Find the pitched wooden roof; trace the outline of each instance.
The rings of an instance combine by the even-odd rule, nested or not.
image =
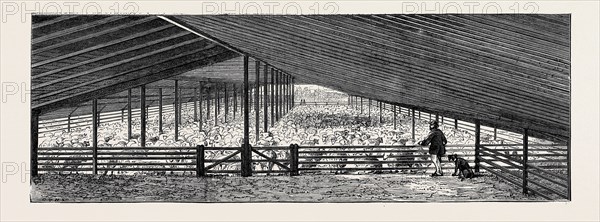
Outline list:
[[[32,109],[49,110],[76,106],[77,102],[108,96],[141,85],[159,81],[168,85],[173,79],[185,80],[239,81],[235,58],[242,53],[274,66],[299,79],[349,93],[468,121],[480,120],[482,124],[518,132],[527,127],[534,136],[564,140],[570,137],[570,15],[501,15],[445,14],[440,15],[322,15],[242,16],[238,15],[124,16],[34,16],[32,47]]]

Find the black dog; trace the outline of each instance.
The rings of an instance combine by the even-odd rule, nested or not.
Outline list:
[[[448,156],[448,160],[455,163],[455,170],[452,176],[459,176],[460,179],[463,180],[466,178],[471,178],[475,177],[475,175],[470,166],[466,160],[457,156],[457,154],[453,154]]]

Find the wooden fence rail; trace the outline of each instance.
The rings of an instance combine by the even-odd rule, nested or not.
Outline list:
[[[37,154],[40,172],[73,173],[88,173],[92,171],[92,166],[97,165],[97,170],[101,173],[114,172],[177,172],[194,174],[198,176],[225,174],[239,174],[241,162],[241,147],[214,147],[197,146],[193,147],[97,147],[97,159],[92,158],[92,148],[40,148]],[[253,173],[269,173],[287,174],[294,176],[310,172],[324,172],[357,171],[380,172],[401,171],[422,172],[431,168],[426,146],[303,146],[293,144],[289,146],[251,147]],[[471,163],[478,159],[482,169],[510,183],[520,186],[534,194],[550,199],[564,198],[568,197],[570,175],[566,174],[568,150],[561,145],[542,145],[541,148],[527,150],[527,161],[525,166],[523,149],[516,149],[520,144],[484,144],[479,146],[479,156],[475,156],[475,144],[453,144],[447,146],[447,154],[457,154]],[[452,163],[443,158],[442,165],[445,170],[454,168]],[[546,153],[550,150],[562,153]],[[528,172],[525,177],[523,172]]]

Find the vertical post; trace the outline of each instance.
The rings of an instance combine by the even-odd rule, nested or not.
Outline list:
[[[71,115],[69,115],[67,119],[67,132],[70,132],[71,130]],[[123,121],[123,110],[122,113],[122,118],[121,118]]]
[[[435,122],[436,120],[439,124],[439,116],[437,113],[435,116]]]
[[[275,80],[275,121],[278,121],[279,119],[279,86],[280,72],[281,71],[277,70]]]
[[[371,118],[371,99],[368,99],[368,111],[369,121]]]
[[[235,120],[237,113],[238,103],[237,88],[234,82],[233,87],[233,109],[234,107],[233,114],[233,119]]]
[[[263,124],[264,132],[267,132],[268,130],[268,66],[269,65],[265,64],[263,70],[264,68],[263,79]]]
[[[299,174],[298,165],[299,167],[299,158],[298,145],[296,144],[291,144],[290,147],[290,159],[291,157],[290,164],[290,176],[298,176]]]
[[[92,161],[92,167],[93,174],[97,174],[97,157],[98,137],[98,126],[97,121],[98,117],[97,112],[98,114],[97,105],[97,99],[94,99],[92,103],[92,116],[93,120],[92,121],[92,148],[93,152]]]
[[[493,137],[494,142],[496,139],[497,141],[497,128],[494,128]]]
[[[572,180],[571,171],[571,142],[570,137],[567,142],[567,172],[568,178],[567,183],[568,181],[567,194],[568,200],[571,201],[572,199],[571,195],[572,191],[571,180]]]
[[[271,68],[271,96],[270,100],[271,108],[271,127],[273,127],[276,120],[274,117],[275,117],[275,110],[274,112],[275,104],[275,99],[276,93],[274,88],[275,82],[275,78],[276,72],[274,68]]]
[[[178,91],[179,91],[178,108],[178,123],[182,124],[182,113],[183,101],[185,97],[183,96],[182,91],[183,91],[180,87]]]
[[[290,102],[291,100],[290,96],[291,92],[290,81],[290,76],[289,73],[286,77],[286,113],[288,113],[291,107]]]
[[[278,83],[279,93],[279,103],[278,105],[279,117],[278,121],[279,120],[283,117],[283,86],[284,82],[283,77],[283,71],[280,70],[279,73],[279,79]]]
[[[199,132],[203,130],[203,111],[202,107],[203,95],[203,89],[202,82],[199,82],[199,99],[198,103],[199,109],[199,123],[198,121],[199,128]]]
[[[197,88],[194,88],[194,92],[193,99],[194,97],[193,105],[194,113],[193,111],[194,118],[193,116],[194,122],[196,122],[198,121],[197,115],[198,117],[197,106],[198,99],[197,94]]]
[[[260,136],[259,132],[260,128],[260,111],[259,102],[260,96],[259,98],[260,86],[260,61],[256,60],[255,63],[255,92],[254,96],[255,100],[254,104],[255,118],[255,141],[257,144]]]
[[[421,111],[418,111],[418,119],[421,119]]]
[[[204,145],[197,145],[196,148],[196,173],[197,177],[202,177],[206,175],[205,168],[205,164]]]
[[[395,105],[392,106],[393,110],[393,118],[394,130],[398,129],[397,128],[397,106]]]
[[[179,129],[179,114],[180,116],[179,109],[179,91],[178,80],[174,80],[175,82],[175,87],[174,94],[175,92],[174,109],[175,114],[174,121],[174,127],[175,133],[174,137],[175,141],[178,141]]]
[[[523,188],[523,193],[527,194],[528,192],[527,186],[528,186],[528,139],[528,129],[526,128],[524,129],[523,138],[523,174],[522,172],[523,180],[523,185],[522,190]]]
[[[39,135],[39,113],[41,113],[37,110],[31,110],[31,141],[30,147],[31,145],[30,162],[31,170],[30,177],[32,178],[38,176],[38,157]]]
[[[479,172],[480,164],[480,121],[476,119],[475,124],[475,165],[475,172]]]
[[[458,129],[458,120],[456,119],[454,119],[454,129]]]
[[[225,109],[224,116],[224,121],[227,122],[228,122],[229,103],[229,97],[227,88],[227,83],[224,83],[224,105]]]
[[[296,78],[292,77],[292,87],[291,85],[292,93],[292,109],[295,105],[295,79]]]
[[[206,117],[207,123],[210,118],[210,114],[211,108],[210,109],[211,101],[210,97],[211,93],[210,92],[211,88],[209,88],[211,87],[207,88],[207,94],[206,103],[207,107],[206,112]]]
[[[159,114],[158,116],[159,134],[162,134],[163,132],[163,126],[162,121],[163,123],[163,93],[162,88],[159,88]]]
[[[142,107],[140,110],[140,119],[141,117],[140,126],[140,141],[141,147],[145,147],[146,145],[146,115],[147,111],[145,107],[146,107],[146,100],[145,85],[141,85],[143,86],[140,86],[140,107]]]
[[[245,55],[243,60],[244,72],[244,89],[243,93],[244,97],[244,136],[242,148],[241,153],[241,174],[244,178],[252,175],[251,160],[252,155],[251,154],[251,148],[249,142],[249,93],[248,94],[249,88],[249,71],[248,56]]]
[[[415,110],[413,107],[412,111],[412,115],[411,122],[412,120],[412,125],[411,129],[412,139],[415,140],[415,121],[416,123],[415,116]]]
[[[131,89],[128,89],[128,109],[128,139],[129,141],[132,137],[132,100],[131,102],[132,94]]]
[[[363,97],[361,97],[360,100],[360,106],[361,114],[363,114]]]
[[[219,117],[218,118],[220,106],[219,102],[220,102],[219,94],[219,90],[218,85],[215,84],[214,97],[214,121],[215,119],[214,124],[215,126],[218,125]]]
[[[383,122],[382,111],[382,104],[383,104],[380,100],[379,105],[379,123],[381,124]]]

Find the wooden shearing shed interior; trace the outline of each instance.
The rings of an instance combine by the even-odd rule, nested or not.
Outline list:
[[[149,174],[173,172],[201,177],[216,175],[240,175],[244,177],[267,174],[291,176],[361,172],[365,174],[423,172],[428,169],[426,147],[406,141],[421,139],[421,125],[436,119],[448,135],[463,133],[473,142],[447,144],[447,151],[464,156],[473,165],[475,171],[519,187],[520,191],[551,201],[571,199],[571,84],[571,16],[559,14],[370,14],[365,15],[176,15],[160,16],[64,15],[36,15],[32,16],[31,63],[31,154],[32,177],[48,174]],[[330,132],[338,141],[330,143],[306,127],[290,126],[294,119],[318,107],[353,110],[356,121],[365,121],[366,126],[388,127],[376,132],[384,135],[372,145],[373,137],[362,139],[343,130]],[[298,86],[315,85],[338,92],[342,99],[334,103],[302,103]],[[452,163],[445,161],[445,169],[452,170]],[[317,126],[323,126],[326,121],[317,120]],[[48,138],[60,137],[60,143]]]

